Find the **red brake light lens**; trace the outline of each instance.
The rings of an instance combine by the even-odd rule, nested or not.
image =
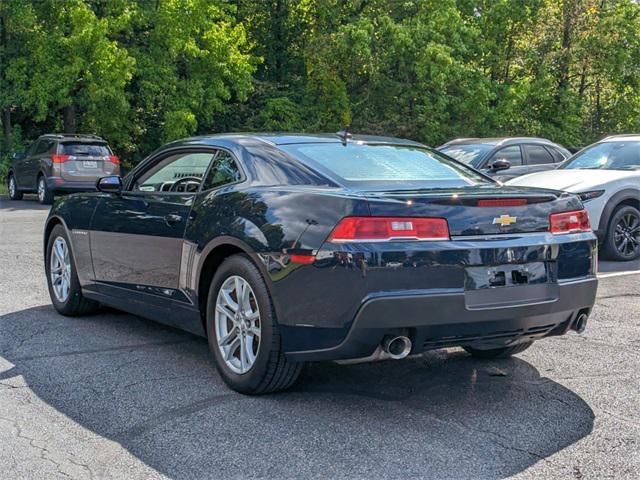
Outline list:
[[[70,155],[55,154],[51,156],[53,163],[63,163],[69,160],[70,159]]]
[[[449,240],[449,233],[447,221],[442,218],[404,217],[344,217],[329,236],[329,241],[337,242],[366,241],[388,241],[392,239],[438,240]]]
[[[521,199],[513,198],[511,199],[482,199],[478,201],[478,206],[483,207],[498,207],[521,206],[528,204],[528,199]]]
[[[119,157],[118,157],[114,155],[109,155],[109,161],[114,164],[120,164],[120,162]]]
[[[591,228],[587,211],[585,210],[579,210],[577,211],[573,211],[551,214],[550,217],[550,231],[554,234],[560,234],[582,232],[587,232],[591,231]]]

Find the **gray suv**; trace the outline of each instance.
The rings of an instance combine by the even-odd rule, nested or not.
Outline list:
[[[571,156],[570,151],[560,145],[546,139],[527,137],[507,137],[503,138],[469,138],[453,140],[439,147],[438,150],[483,172],[499,181],[503,181],[530,173],[558,168],[559,164]]]
[[[24,193],[37,193],[39,202],[43,204],[52,204],[55,193],[62,193],[95,190],[97,179],[104,176],[120,174],[120,163],[118,157],[114,155],[106,141],[96,135],[62,134],[47,134],[39,137],[28,149],[25,153],[14,153],[7,179],[10,198],[14,200],[20,200]]]

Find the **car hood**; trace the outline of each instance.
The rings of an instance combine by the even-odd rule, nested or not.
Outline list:
[[[520,186],[540,187],[557,190],[562,190],[572,192],[582,192],[605,184],[614,181],[631,177],[640,177],[640,173],[634,171],[622,170],[608,170],[600,169],[596,170],[580,169],[558,169],[530,174],[515,178],[506,182],[507,185]]]

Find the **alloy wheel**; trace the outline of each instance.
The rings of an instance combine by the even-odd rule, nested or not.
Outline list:
[[[237,275],[233,275],[226,279],[220,288],[217,296],[215,308],[215,328],[216,340],[223,359],[227,367],[235,373],[245,375],[254,365],[259,351],[261,334],[260,312],[254,291],[245,279]]]
[[[52,289],[58,301],[65,302],[69,296],[71,281],[71,266],[70,253],[65,239],[61,237],[57,237],[53,243],[50,256],[50,272]]]
[[[44,201],[46,189],[44,178],[40,178],[39,182],[38,183],[37,193],[39,201],[42,202]]]
[[[614,244],[619,253],[626,257],[634,254],[640,244],[640,218],[633,213],[627,213],[621,217],[615,227],[614,234]]]
[[[11,198],[15,197],[16,191],[16,187],[15,180],[13,176],[10,176],[9,183],[9,190],[10,196]]]

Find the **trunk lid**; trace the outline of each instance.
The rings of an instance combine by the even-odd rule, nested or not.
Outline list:
[[[488,185],[459,189],[428,189],[405,191],[376,191],[362,192],[368,199],[371,216],[397,216],[438,217],[447,219],[450,236],[463,236],[525,233],[549,231],[549,215],[552,213],[583,209],[582,205],[578,198],[572,195],[552,190]]]
[[[98,142],[67,142],[61,144],[59,148],[59,153],[63,155],[68,155],[69,157],[66,161],[60,164],[60,176],[64,179],[70,181],[93,181],[100,177],[119,173],[119,166],[111,162],[109,157],[112,153],[106,143]]]

